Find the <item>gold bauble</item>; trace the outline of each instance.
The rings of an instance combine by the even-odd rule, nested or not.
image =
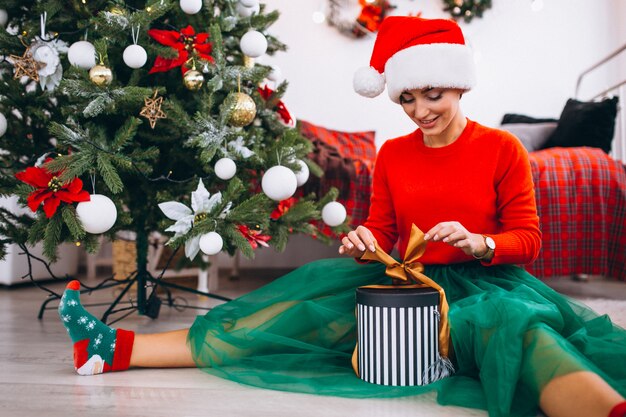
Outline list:
[[[194,69],[191,69],[186,72],[183,78],[183,81],[186,88],[192,91],[196,91],[200,89],[204,82],[204,78],[202,74],[198,71]]]
[[[107,67],[102,64],[98,64],[91,68],[89,72],[89,76],[91,81],[95,84],[99,86],[108,85],[111,83],[113,77],[111,69]]]
[[[238,92],[234,94],[235,105],[234,104],[230,119],[230,124],[236,127],[243,127],[252,123],[256,116],[256,104],[250,96],[244,93]]]

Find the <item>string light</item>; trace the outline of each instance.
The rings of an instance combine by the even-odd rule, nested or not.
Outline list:
[[[79,247],[81,246],[81,242],[80,241],[76,241],[75,244],[78,248]]]
[[[320,11],[315,11],[313,14],[312,18],[315,23],[320,24],[324,22],[326,18],[324,14]]]

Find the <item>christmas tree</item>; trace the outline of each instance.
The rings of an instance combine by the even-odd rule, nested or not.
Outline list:
[[[266,29],[278,19],[278,12],[269,12],[256,0],[130,0],[0,0],[0,53],[0,134],[0,193],[17,196],[31,211],[23,216],[1,208],[0,225],[1,243],[35,244],[42,241],[46,258],[56,260],[58,246],[64,242],[78,243],[88,251],[96,251],[100,234],[113,238],[118,231],[129,230],[136,233],[138,275],[146,272],[148,237],[153,232],[169,233],[171,248],[184,247],[186,257],[197,262],[199,253],[240,252],[251,258],[259,244],[283,251],[291,234],[302,233],[324,239],[317,226],[324,208],[326,223],[339,233],[346,230],[344,208],[333,202],[338,193],[333,189],[326,196],[302,195],[296,189],[306,181],[310,172],[320,177],[320,168],[306,158],[313,146],[294,127],[294,121],[281,101],[288,84],[280,81],[279,69],[255,63],[255,58],[287,49]]]

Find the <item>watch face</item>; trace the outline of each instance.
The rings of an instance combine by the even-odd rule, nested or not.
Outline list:
[[[495,241],[490,237],[486,237],[485,240],[485,242],[488,248],[492,250],[495,250],[496,246]]]

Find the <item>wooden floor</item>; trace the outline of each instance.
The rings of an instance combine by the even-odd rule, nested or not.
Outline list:
[[[47,311],[42,321],[36,318],[39,307],[46,295],[40,290],[29,285],[13,289],[0,289],[0,415],[4,417],[35,416],[108,416],[112,417],[133,416],[201,417],[218,416],[290,417],[297,416],[377,417],[392,416],[446,416],[450,417],[487,416],[483,411],[438,406],[432,394],[412,398],[379,400],[359,400],[286,393],[247,387],[207,375],[196,369],[138,370],[87,377],[75,375],[72,363],[71,343],[59,320],[55,310]],[[144,333],[163,331],[188,327],[196,315],[204,312],[188,309],[181,311],[163,307],[159,319],[153,320],[143,316],[133,315],[118,323],[120,327]],[[626,291],[626,284],[593,284],[605,295],[625,294],[621,300],[587,300],[596,311],[609,313],[617,323],[626,326]],[[237,281],[226,281],[222,286],[221,294],[231,297],[244,293],[262,284],[268,280],[242,278]],[[183,294],[177,302],[208,306],[218,303],[193,295]],[[112,290],[104,290],[90,297],[83,297],[84,303],[107,301],[116,293]],[[98,316],[103,312],[103,307],[94,307],[89,310]],[[585,297],[586,293],[575,284],[573,292]],[[49,287],[61,291],[63,286],[56,284]],[[572,283],[564,283],[565,288],[572,289]]]

